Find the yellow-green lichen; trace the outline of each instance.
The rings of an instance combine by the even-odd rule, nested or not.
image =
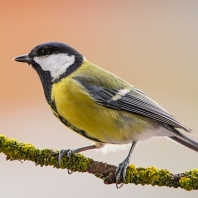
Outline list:
[[[72,171],[85,172],[88,168],[92,160],[83,156],[84,155],[78,154],[74,154],[76,155],[72,155],[71,161],[68,157],[63,158],[63,160],[61,162],[61,168],[67,168]]]
[[[154,167],[142,168],[136,168],[135,165],[130,165],[128,168],[126,180],[126,183],[132,183],[144,185],[148,185],[149,184],[153,186],[155,185],[162,186],[166,186],[164,185],[171,187],[177,187],[179,186],[174,183],[172,178],[173,176],[169,171],[165,169],[159,170],[158,169]]]
[[[44,166],[48,166],[48,165],[59,168],[58,161],[58,150],[53,150],[46,148],[41,150],[37,149],[34,145],[25,143],[21,143],[16,140],[17,139],[8,138],[4,135],[0,135],[0,152],[4,153],[7,157],[7,160],[27,160],[35,162],[36,165]],[[67,168],[73,171],[85,172],[89,166],[91,159],[87,158],[82,155],[78,154],[74,154],[71,161],[68,157],[64,157],[62,162],[61,164],[61,168]]]
[[[28,160],[33,162],[37,165],[44,166],[51,166],[62,169],[66,168],[72,171],[85,172],[87,171],[96,175],[98,175],[107,183],[115,183],[115,171],[116,167],[105,163],[93,161],[91,158],[87,158],[80,154],[73,154],[71,160],[65,156],[61,163],[61,167],[59,167],[58,160],[59,150],[43,149],[37,149],[34,145],[20,142],[12,138],[8,138],[4,135],[0,135],[0,152],[5,154],[7,160]],[[149,185],[156,186],[154,185],[172,187],[176,188],[180,187],[186,190],[198,190],[198,169],[194,169],[181,174],[173,174],[169,171],[165,169],[160,170],[154,167],[142,168],[136,168],[135,165],[130,165],[127,169],[126,179],[126,183],[131,183],[145,185]],[[106,171],[108,168],[113,171]],[[109,178],[112,182],[107,182]],[[101,166],[97,166],[98,163]]]
[[[190,171],[186,171],[185,174],[185,176],[180,178],[179,182],[182,188],[187,190],[189,191],[194,189],[198,189],[198,169],[194,169]]]

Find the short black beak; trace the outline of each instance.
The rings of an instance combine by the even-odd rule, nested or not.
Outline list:
[[[19,56],[18,56],[12,59],[15,61],[21,62],[30,63],[31,62],[31,58],[28,57],[28,54],[23,55]]]

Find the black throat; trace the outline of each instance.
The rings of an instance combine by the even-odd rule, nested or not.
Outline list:
[[[52,101],[51,100],[51,94],[52,84],[53,84],[51,75],[49,71],[43,71],[39,65],[35,62],[34,62],[31,64],[34,69],[35,69],[38,74],[42,84],[44,92],[45,97],[49,105],[51,106]]]
[[[79,56],[75,61],[73,65],[72,65],[68,68],[67,69],[64,73],[59,76],[58,78],[54,79],[51,77],[51,73],[49,71],[45,71],[41,69],[40,65],[38,65],[35,61],[31,64],[34,69],[35,69],[39,76],[42,84],[45,96],[46,99],[48,103],[54,111],[56,111],[56,107],[54,101],[52,101],[51,97],[52,85],[60,81],[64,78],[65,78],[74,72],[82,65],[83,61],[83,57],[81,56]]]

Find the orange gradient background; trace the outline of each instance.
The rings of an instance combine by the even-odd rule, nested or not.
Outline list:
[[[180,1],[176,0],[170,1],[145,0],[141,1],[130,0],[122,1],[115,0],[105,1],[93,1],[89,0],[81,1],[54,1],[50,0],[36,1],[21,0],[17,1],[0,1],[0,25],[1,35],[0,58],[1,62],[0,67],[0,132],[9,137],[16,138],[20,141],[29,142],[40,148],[73,148],[87,145],[91,142],[75,134],[61,124],[53,115],[46,104],[40,80],[34,70],[26,64],[19,63],[12,61],[13,57],[27,53],[37,44],[48,41],[59,41],[64,42],[72,46],[82,53],[88,60],[121,77],[146,93],[166,109],[185,125],[193,129],[195,133],[192,137],[197,139],[198,127],[198,1]],[[68,175],[66,170],[58,170],[51,167],[37,167],[31,162],[21,163],[17,161],[10,162],[5,160],[5,156],[1,153],[0,158],[1,167],[0,172],[1,177],[0,184],[1,189],[0,198],[33,197],[92,197],[96,198],[107,197],[119,198],[124,197],[156,197],[165,198],[169,197],[192,198],[197,197],[197,191],[187,192],[183,190],[163,187],[124,185],[122,189],[117,190],[115,185],[104,185],[102,181],[89,174],[75,173]],[[138,145],[133,154],[131,160],[138,167],[154,166],[158,168],[165,168],[175,173],[179,173],[194,168],[198,168],[198,153],[163,138],[157,138]],[[126,157],[128,150],[104,155],[95,151],[88,151],[83,154],[94,159],[116,165]]]

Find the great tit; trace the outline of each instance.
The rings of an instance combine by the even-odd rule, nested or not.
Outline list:
[[[126,174],[126,170],[130,160],[131,155],[135,146],[138,141],[158,136],[165,136],[193,150],[198,152],[198,142],[186,136],[176,129],[182,129],[187,132],[192,131],[179,122],[162,107],[140,90],[113,74],[95,65],[87,60],[83,55],[73,48],[66,44],[58,42],[48,42],[36,46],[27,54],[15,57],[15,61],[27,63],[35,69],[40,78],[43,88],[46,100],[51,108],[54,115],[65,125],[79,134],[93,141],[93,145],[75,149],[61,149],[59,155],[59,164],[65,154],[71,158],[72,154],[95,148],[101,148],[108,144],[132,144],[128,156],[117,166],[116,173],[116,185],[118,188],[122,178],[125,182]]]

